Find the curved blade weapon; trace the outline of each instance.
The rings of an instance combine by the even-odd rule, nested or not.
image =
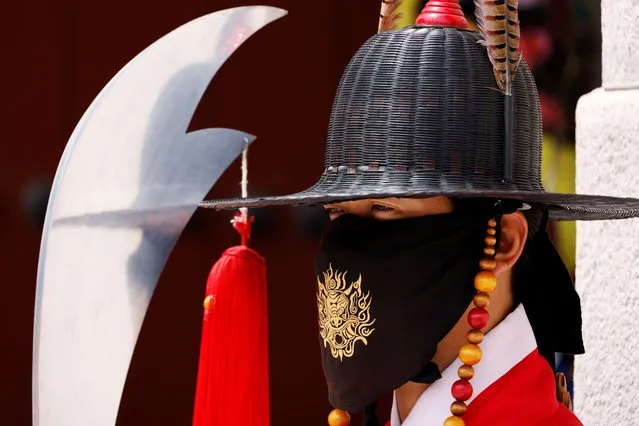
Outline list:
[[[230,9],[203,16],[173,31],[144,50],[118,73],[95,99],[78,124],[65,149],[56,174],[47,210],[40,251],[35,310],[33,367],[33,426],[114,426],[127,373],[142,322],[158,279],[173,246],[200,202],[223,172],[254,137],[235,130],[217,128],[186,133],[192,116],[210,81],[222,65],[245,40],[264,26],[286,14],[285,10],[261,6]]]

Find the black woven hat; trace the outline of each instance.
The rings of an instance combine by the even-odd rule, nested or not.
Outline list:
[[[431,10],[431,15],[422,13],[417,25],[397,30],[378,33],[365,42],[348,64],[337,90],[329,125],[324,172],[317,183],[307,190],[290,195],[254,198],[205,201],[201,206],[219,209],[281,205],[308,205],[369,198],[448,196],[454,198],[481,198],[513,200],[547,209],[551,219],[569,220],[619,219],[639,216],[639,199],[586,195],[549,193],[544,191],[541,181],[542,126],[540,104],[533,76],[525,61],[518,62],[512,86],[512,110],[510,114],[502,88],[497,82],[494,57],[491,64],[487,48],[492,46],[480,33],[462,28],[458,23],[463,17],[455,16],[452,22]]]

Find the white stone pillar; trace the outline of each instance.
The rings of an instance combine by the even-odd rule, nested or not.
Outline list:
[[[639,425],[639,219],[604,222],[583,222],[578,224],[577,241],[577,286],[582,299],[586,355],[577,357],[575,368],[575,412],[586,426]],[[602,0],[602,36],[603,46],[602,87],[581,98],[577,107],[577,192],[592,194],[639,197],[639,0]]]

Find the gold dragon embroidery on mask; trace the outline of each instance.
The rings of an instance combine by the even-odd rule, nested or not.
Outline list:
[[[323,340],[324,347],[330,347],[332,356],[341,360],[345,357],[349,358],[353,356],[356,342],[360,341],[365,345],[369,344],[367,339],[375,329],[371,327],[375,323],[375,319],[371,319],[370,308],[372,299],[369,292],[364,294],[361,287],[362,281],[361,274],[358,279],[347,286],[346,272],[333,271],[330,264],[328,270],[322,273],[323,279],[317,276],[318,286],[317,299],[319,318],[320,335]]]

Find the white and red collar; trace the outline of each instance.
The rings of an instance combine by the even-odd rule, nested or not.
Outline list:
[[[487,334],[481,346],[483,354],[481,362],[475,366],[475,375],[471,382],[474,390],[473,395],[467,403],[471,404],[472,400],[535,350],[537,346],[533,332],[523,306],[521,304],[497,326]],[[458,379],[457,370],[463,364],[457,358],[442,374],[442,378],[433,383],[421,396],[405,421],[401,422],[398,413],[395,398],[393,398],[393,405],[391,413],[391,426],[441,426],[446,418],[450,416],[450,406],[453,401],[451,394],[451,386]]]

